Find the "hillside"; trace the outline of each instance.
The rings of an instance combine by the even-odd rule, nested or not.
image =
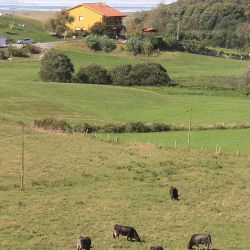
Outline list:
[[[54,41],[58,40],[58,38],[51,36],[46,28],[44,24],[37,20],[30,18],[16,16],[13,18],[9,16],[0,16],[0,36],[3,36],[8,38],[8,43],[15,43],[17,39],[23,38],[27,37],[32,39],[36,42],[47,42]],[[15,28],[11,28],[11,26],[13,27]],[[13,26],[16,25],[16,27]]]
[[[250,129],[237,128],[233,130],[191,131],[191,146],[187,148],[187,131],[138,134],[101,134],[65,133],[34,128],[32,121],[49,117],[66,120],[72,124],[88,122],[96,124],[123,123],[128,121],[161,122],[176,124],[189,123],[189,108],[193,107],[192,124],[214,123],[218,122],[233,123],[250,123],[250,98],[236,87],[236,80],[243,77],[249,65],[248,61],[231,60],[179,52],[164,52],[156,56],[134,56],[119,47],[112,53],[95,52],[88,50],[82,41],[67,41],[55,49],[71,58],[76,71],[83,65],[97,63],[108,68],[127,63],[138,63],[150,61],[161,63],[167,70],[173,80],[180,85],[169,87],[128,87],[101,85],[48,82],[42,82],[39,76],[40,61],[38,56],[0,61],[0,249],[7,250],[17,249],[21,250],[34,249],[45,250],[76,249],[76,239],[81,235],[90,236],[93,242],[93,250],[113,250],[117,249],[136,250],[150,249],[151,245],[162,245],[165,249],[178,250],[185,249],[192,234],[210,232],[213,242],[213,249],[222,250],[245,250],[249,248],[250,192],[250,138]],[[116,223],[134,226],[144,241],[140,243],[127,241],[124,236],[116,240],[112,237],[113,228]],[[169,196],[170,186],[176,186],[180,193],[180,201],[172,201]],[[20,178],[22,166],[24,167],[24,190],[20,191]],[[215,156],[215,148],[222,145],[222,154]],[[236,149],[240,151],[236,157]],[[200,150],[203,144],[205,150]]]
[[[77,84],[43,83],[39,78],[39,69],[40,63],[37,58],[21,59],[15,58],[11,61],[0,61],[0,112],[4,112],[7,120],[14,122],[22,121],[29,125],[36,119],[41,119],[49,117],[66,120],[72,124],[77,124],[81,122],[88,122],[94,124],[121,123],[141,121],[146,122],[164,122],[176,125],[184,124],[188,127],[188,111],[191,105],[194,111],[192,121],[193,125],[201,125],[221,123],[230,124],[244,124],[249,121],[250,113],[249,107],[250,103],[249,97],[240,92],[235,86],[235,80],[243,74],[249,66],[249,62],[210,57],[178,52],[165,52],[158,56],[150,57],[151,61],[161,63],[168,71],[172,79],[181,85],[177,87],[149,87],[131,88],[115,86],[104,86],[88,84]],[[142,56],[135,57],[125,51],[118,50],[109,54],[91,52],[79,41],[65,43],[56,49],[69,56],[75,66],[76,72],[81,65],[95,64],[98,56],[98,63],[108,68],[121,64],[132,63],[139,63],[149,61],[148,57]],[[234,153],[239,149],[243,154],[249,154],[249,130],[240,129],[227,131],[203,131],[193,132],[192,147],[199,150],[203,144],[206,150],[214,151],[217,145],[222,146],[223,152]],[[122,141],[130,141],[134,139],[143,142],[151,142],[157,145],[163,145],[174,146],[175,140],[180,148],[185,148],[187,140],[186,132],[177,132],[175,133],[154,133],[130,135],[119,135]],[[102,136],[107,139],[107,134]],[[22,72],[21,76],[18,72]]]
[[[46,133],[41,133],[25,128],[25,192],[20,192],[19,187],[20,179],[21,127],[0,119],[0,182],[0,248],[6,250],[13,249],[13,237],[15,241],[15,248],[22,250],[33,249],[55,250],[60,249],[75,249],[76,238],[80,235],[89,235],[93,241],[93,249],[99,250],[118,249],[144,250],[149,249],[151,245],[163,245],[165,249],[179,250],[185,249],[189,239],[193,233],[209,231],[213,239],[213,249],[232,249],[243,250],[248,249],[250,242],[248,229],[250,188],[249,183],[249,157],[231,157],[225,156],[217,158],[209,154],[156,148],[152,145],[115,143],[109,143],[81,135],[65,135]],[[125,237],[115,240],[112,236],[113,225],[118,223],[134,226],[146,242],[140,243],[126,241]],[[178,186],[180,193],[180,202],[174,202],[170,200],[168,190],[171,185]]]
[[[195,39],[205,41],[208,45],[221,47],[234,48],[243,48],[248,46],[250,39],[249,33],[250,29],[249,21],[250,19],[250,2],[246,0],[179,0],[178,2],[168,5],[161,4],[155,8],[148,12],[144,12],[136,14],[137,18],[141,19],[143,26],[152,26],[159,30],[160,34],[164,36],[176,36],[177,30],[177,23],[180,22],[180,39]]]

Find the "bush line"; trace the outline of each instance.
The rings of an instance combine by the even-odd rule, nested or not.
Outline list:
[[[87,123],[78,124],[74,126],[71,125],[67,122],[63,120],[59,120],[52,118],[44,118],[46,119],[36,120],[33,122],[33,126],[37,128],[41,128],[47,130],[66,132],[73,133],[71,132],[82,133],[93,133],[97,132],[102,133],[142,133],[159,132],[182,131],[188,131],[188,127],[183,125],[184,126],[179,126],[158,122],[151,123],[135,122],[130,122],[123,124],[114,124],[110,123],[103,125],[95,125]],[[250,123],[243,124],[229,124],[199,125],[192,127],[192,130],[210,130],[233,129],[246,129],[250,128]]]

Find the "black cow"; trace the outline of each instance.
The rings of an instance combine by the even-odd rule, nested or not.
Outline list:
[[[158,246],[154,247],[153,246],[149,249],[152,250],[164,250],[162,246]]]
[[[179,200],[179,196],[177,188],[173,187],[171,187],[169,191],[171,199],[174,200]]]
[[[115,238],[119,238],[119,235],[126,236],[127,236],[127,240],[135,241],[140,242],[141,242],[141,239],[136,231],[133,227],[120,225],[116,224],[114,227],[113,233],[113,237]]]
[[[85,249],[86,250],[90,250],[91,248],[91,239],[88,237],[84,237],[80,236],[77,241],[77,250],[81,250]]]
[[[211,235],[209,234],[193,234],[191,238],[188,245],[188,249],[190,250],[194,246],[198,247],[199,250],[199,244],[205,244],[205,249],[210,249],[212,250],[212,244]]]

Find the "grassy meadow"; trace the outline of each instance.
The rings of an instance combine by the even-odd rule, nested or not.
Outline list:
[[[82,234],[91,236],[93,240],[93,249],[148,249],[152,245],[163,245],[165,249],[185,249],[191,234],[206,231],[212,234],[215,249],[247,249],[249,242],[248,231],[249,211],[250,207],[249,200],[250,193],[249,176],[250,159],[246,157],[235,157],[225,156],[217,158],[211,154],[205,153],[201,154],[194,151],[181,151],[164,148],[160,149],[152,145],[138,144],[119,144],[104,142],[80,135],[70,135],[50,134],[33,130],[26,128],[25,143],[25,191],[19,191],[19,182],[21,142],[21,137],[1,138],[0,151],[1,168],[0,201],[0,249],[13,249],[13,237],[15,241],[15,248],[21,249],[74,249],[77,236]],[[115,223],[127,224],[135,227],[146,242],[142,243],[132,243],[123,238],[115,241],[112,237],[112,231]],[[0,125],[0,131],[9,135],[20,134],[20,126],[1,120]],[[172,202],[169,197],[168,190],[171,185],[177,186],[180,191],[180,202]]]
[[[82,42],[68,42],[56,49],[69,56],[75,65],[76,70],[83,65],[98,63],[108,68],[124,63],[136,63],[150,61],[162,63],[167,69],[172,80],[181,85],[174,87],[153,87],[137,88],[84,84],[44,83],[39,78],[40,57],[25,59],[15,58],[11,61],[0,61],[0,249],[9,250],[17,248],[21,250],[32,249],[75,249],[76,238],[80,235],[89,235],[93,241],[93,249],[149,249],[151,245],[161,245],[166,249],[176,250],[185,249],[192,234],[210,232],[212,236],[214,249],[221,250],[231,249],[240,250],[248,249],[250,243],[249,232],[250,187],[249,183],[250,153],[250,129],[241,130],[193,131],[191,138],[191,149],[187,150],[187,132],[183,132],[111,135],[111,139],[120,138],[118,143],[108,142],[106,134],[98,134],[97,139],[79,134],[64,134],[37,130],[31,127],[32,120],[50,117],[66,120],[72,124],[87,122],[96,124],[121,123],[132,121],[155,122],[164,122],[177,125],[188,124],[190,105],[193,109],[192,124],[239,123],[250,122],[250,98],[240,92],[232,89],[234,78],[242,75],[249,66],[249,62],[223,59],[176,52],[165,52],[157,56],[149,57],[139,56],[135,58],[120,48],[111,54],[90,52]],[[128,243],[124,237],[114,241],[112,235],[113,225],[117,223],[134,226],[146,243]],[[24,149],[25,181],[25,190],[20,192],[21,144],[21,122],[25,122]],[[180,192],[180,202],[171,202],[168,193],[170,186],[177,186]],[[216,158],[214,153],[216,144],[222,146],[222,155]],[[241,155],[236,157],[235,152],[239,148]],[[173,148],[176,140],[178,149]],[[199,151],[204,144],[204,152]]]
[[[44,42],[57,41],[58,39],[50,35],[48,30],[45,28],[45,24],[42,24],[40,21],[29,18],[25,18],[21,16],[15,16],[14,18],[7,16],[1,16],[0,19],[0,36],[3,36],[8,38],[8,42],[11,43],[16,43],[16,40],[27,37],[32,39],[36,42]],[[13,29],[9,29],[13,23],[18,24],[23,24],[26,26]]]

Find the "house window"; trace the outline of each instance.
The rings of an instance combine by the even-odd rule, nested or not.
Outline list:
[[[84,17],[83,16],[79,16],[79,21],[83,21],[84,19]]]

